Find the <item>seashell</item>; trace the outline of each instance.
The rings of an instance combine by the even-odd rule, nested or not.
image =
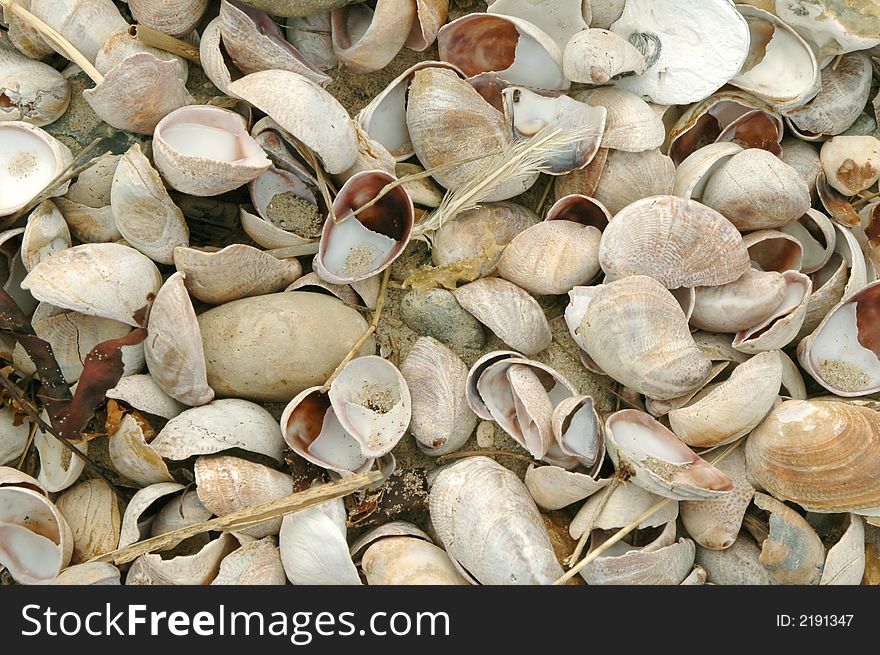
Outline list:
[[[633,75],[638,76],[644,74],[647,69],[647,63],[642,53],[626,39],[616,33],[606,30],[593,28],[577,32],[564,47],[563,58],[563,70],[566,77],[573,81],[597,85],[606,84],[615,79]]]
[[[313,464],[340,473],[360,473],[370,469],[375,460],[364,455],[360,444],[342,425],[332,405],[328,394],[319,387],[313,387],[303,391],[289,402],[280,418],[280,425],[285,442],[297,454]]]
[[[135,35],[130,34],[134,30],[130,29],[118,32],[107,39],[98,53],[94,61],[95,66],[101,74],[105,75],[130,56],[140,53],[148,53],[159,60],[175,62],[175,74],[184,84],[188,80],[189,70],[188,64],[183,58],[160,49],[147,46]]]
[[[514,474],[493,460],[479,456],[466,458],[441,469],[434,479],[429,498],[430,513],[438,538],[445,546],[450,557],[458,562],[482,584],[549,584],[563,574],[555,555],[544,523],[526,488]]]
[[[579,328],[583,348],[601,369],[618,381],[652,398],[665,400],[679,396],[696,386],[708,376],[711,366],[710,360],[698,350],[689,332],[685,316],[675,299],[659,282],[644,276],[631,276],[599,287],[590,302]]]
[[[323,87],[328,85],[331,79],[312,64],[293,46],[284,39],[279,28],[265,13],[245,7],[238,2],[221,1],[219,16],[223,43],[235,66],[245,74],[266,70],[287,70],[298,74]]]
[[[752,263],[762,270],[782,273],[789,270],[794,271],[799,271],[802,265],[803,257],[803,247],[798,239],[785,232],[776,230],[759,230],[748,234],[743,237],[743,242],[747,249]]]
[[[705,569],[699,565],[695,564],[692,571],[679,585],[702,585],[706,584],[707,577],[707,573]]]
[[[676,500],[701,500],[720,497],[730,492],[734,486],[731,478],[698,456],[681,442],[673,433],[647,414],[636,410],[621,410],[609,416],[605,423],[606,445],[608,454],[617,469],[627,471],[634,483],[653,493]]]
[[[299,278],[286,288],[285,291],[290,291],[301,290],[322,293],[333,296],[345,303],[349,305],[357,305],[360,301],[359,297],[350,285],[339,285],[326,282],[319,277],[313,272],[306,274]]]
[[[708,581],[713,584],[722,585],[775,585],[779,584],[759,561],[761,550],[748,536],[741,534],[728,549],[720,550],[712,550],[698,546],[696,550],[696,562],[708,572]]]
[[[709,375],[695,387],[680,396],[664,401],[647,398],[643,401],[638,393],[632,390],[635,397],[634,408],[643,409],[653,416],[658,418],[666,416],[670,411],[684,407],[699,393],[708,387],[711,382],[727,369],[730,363],[729,361],[721,361],[712,365]],[[702,346],[697,345],[703,350]]]
[[[554,198],[559,200],[566,196],[575,194],[590,197],[595,192],[608,157],[610,150],[601,146],[592,161],[581,170],[571,172],[554,180]],[[606,120],[606,130],[609,128]],[[659,151],[655,153],[659,155]]]
[[[208,0],[187,0],[183,3],[170,0],[130,0],[129,7],[133,17],[138,23],[167,34],[176,36],[189,34],[199,23],[208,6]]]
[[[130,326],[117,321],[64,310],[42,302],[33,313],[32,323],[36,335],[50,344],[63,376],[68,383],[76,382],[82,373],[84,360],[93,348],[104,341],[124,337],[132,331]],[[133,374],[144,366],[144,348],[142,344],[122,347],[123,375]]]
[[[249,189],[258,217],[240,208],[242,226],[248,234],[263,247],[277,248],[304,243],[320,236],[322,223],[327,214],[327,208],[312,177],[304,171],[290,172],[273,166],[249,184]]]
[[[539,223],[540,219],[533,211],[515,203],[502,202],[498,203],[483,203],[479,208],[463,212],[453,221],[446,221],[432,236],[432,260],[434,265],[439,266],[460,262],[463,264],[472,263],[476,268],[473,275],[475,279],[492,273],[504,249],[516,235],[531,226]]]
[[[447,18],[449,9],[449,0],[416,0],[416,18],[405,43],[408,48],[421,52],[429,48],[437,38],[437,34]]]
[[[142,412],[159,416],[166,419],[170,419],[182,412],[187,407],[164,393],[151,375],[143,374],[122,377],[114,388],[107,391],[105,395],[109,399],[119,400]]]
[[[96,243],[76,246],[57,252],[35,266],[22,283],[22,288],[28,290],[38,300],[88,315],[111,319],[134,326],[139,325],[135,316],[160,289],[162,282],[161,275],[153,262],[133,248],[115,243]]]
[[[15,463],[25,450],[29,442],[30,426],[29,422],[23,421],[18,425],[14,425],[15,414],[11,406],[0,407],[0,468],[9,463]]]
[[[136,492],[129,501],[123,516],[119,540],[118,548],[122,548],[150,536],[150,529],[155,517],[154,513],[157,508],[159,500],[183,490],[185,486],[172,482],[163,482],[148,486]]]
[[[459,572],[445,551],[419,538],[403,536],[392,536],[380,540],[370,545],[364,553],[362,563],[363,570],[369,585],[464,585],[469,583]]]
[[[39,482],[43,488],[52,493],[64,490],[74,484],[83,472],[85,464],[85,460],[74,454],[59,440],[53,436],[48,435],[40,429],[35,433],[34,444],[39,454],[40,470],[38,477]],[[72,445],[82,454],[88,454],[88,441],[83,441]],[[43,419],[48,422],[48,416],[43,412]]]
[[[675,176],[675,168],[670,158],[656,150],[648,150],[636,153],[630,153],[611,149],[608,154],[605,166],[593,193],[594,198],[605,205],[613,216],[635,201],[648,197],[672,193]]]
[[[36,265],[53,254],[72,246],[69,229],[62,214],[50,200],[45,200],[36,207],[29,215],[27,225],[23,234],[20,254],[22,263],[28,272],[33,269]]]
[[[195,103],[178,74],[179,69],[176,61],[164,59],[147,52],[139,52],[128,57],[111,69],[95,87],[83,91],[83,97],[97,115],[113,127],[142,134],[152,134],[162,119],[176,110]]]
[[[197,457],[194,468],[198,497],[204,507],[214,515],[221,516],[243,509],[285,497],[293,493],[293,481],[290,475],[276,471],[265,466],[242,459],[225,455],[216,455],[207,457]],[[257,539],[277,533],[281,528],[281,517],[261,522],[240,531],[243,534]]]
[[[333,96],[311,81],[291,71],[267,70],[250,74],[229,84],[229,91],[253,105],[271,117],[284,129],[313,151],[321,160],[327,173],[334,174],[343,172],[354,164],[357,154],[357,138],[353,124],[346,110]],[[323,116],[321,121],[312,120],[315,115]]]
[[[843,296],[850,296],[868,284],[866,261],[857,241],[851,230],[844,228],[838,222],[835,226],[837,233],[834,249],[835,253],[842,257],[850,268],[848,279]]]
[[[254,247],[243,244],[233,244],[221,250],[212,252],[181,246],[175,247],[173,254],[175,267],[181,272],[187,289],[195,298],[210,304],[220,304],[247,297],[264,295],[282,290],[301,275],[302,268],[297,258],[279,259]]]
[[[243,0],[243,4],[276,16],[308,16],[315,13],[324,12],[351,4],[362,0],[299,0],[295,3],[291,3],[286,0]]]
[[[751,354],[767,350],[781,349],[793,341],[803,324],[812,290],[812,280],[803,274],[795,271],[786,271],[782,274],[786,284],[785,295],[780,303],[767,318],[750,328],[738,332],[731,343],[735,349]]]
[[[0,42],[0,97],[3,101],[0,110],[0,121],[23,121],[39,127],[52,123],[63,115],[67,109],[70,98],[70,84],[60,73],[50,66],[23,55],[14,49],[3,47]]]
[[[209,520],[213,514],[201,504],[196,488],[190,488],[167,502],[156,512],[151,525],[151,535],[155,537],[163,534]]]
[[[409,241],[414,219],[414,209],[409,195],[403,187],[397,186],[372,206],[357,214],[353,213],[375,198],[385,186],[395,181],[395,177],[381,171],[367,171],[352,176],[339,191],[334,202],[333,212],[338,219],[325,221],[321,237],[320,247],[314,261],[315,272],[327,282],[344,284],[370,277],[386,269],[401,255]]]
[[[76,585],[120,585],[120,571],[116,566],[103,562],[90,562],[67,567],[53,579],[40,583],[65,586]]]
[[[67,565],[73,552],[73,537],[70,529],[61,512],[39,491],[32,487],[40,485],[36,481],[16,471],[11,477],[2,474],[8,469],[0,468],[0,476],[6,479],[0,490],[0,563],[14,580],[21,584],[36,584],[55,578]]]
[[[576,389],[564,377],[548,366],[516,356],[507,357],[508,353],[500,351],[480,359],[468,373],[469,406],[482,417],[483,407],[487,416],[497,422],[499,426],[536,459],[543,459],[551,449],[554,439],[552,420],[553,407],[563,399],[576,393]]]
[[[266,537],[262,539],[245,543],[222,560],[218,574],[210,585],[283,585],[287,582],[280,555],[280,551],[273,537]]]
[[[19,15],[4,7],[2,11],[2,20],[8,27],[6,34],[11,45],[31,59],[39,60],[53,54],[54,50],[29,23],[22,19]],[[31,0],[18,0],[17,4],[27,10],[31,11]]]
[[[798,138],[788,136],[780,143],[783,150],[781,158],[783,162],[794,168],[807,183],[811,193],[811,197],[814,201],[818,198],[817,191],[817,179],[822,170],[821,162],[818,149],[813,145]]]
[[[219,395],[284,402],[304,389],[323,383],[367,329],[367,324],[357,311],[326,295],[298,291],[261,296],[234,301],[207,311],[198,316],[205,354],[209,386]],[[374,354],[376,344],[371,336],[357,351],[355,356]]]
[[[672,191],[673,195],[702,202],[706,186],[716,171],[737,154],[744,150],[739,144],[731,142],[716,142],[702,147],[696,150],[681,162],[675,170],[675,178]]]
[[[580,573],[588,585],[663,585],[680,584],[687,576],[694,564],[695,547],[693,541],[682,538],[675,542],[675,522],[669,522],[657,538],[645,546],[635,548],[624,542],[617,543],[583,568]],[[591,539],[591,551],[605,541],[605,535],[601,532],[593,532]]]
[[[440,59],[451,63],[461,69],[468,78],[485,72],[493,72],[506,82],[538,89],[565,90],[571,85],[563,72],[562,51],[549,35],[531,23],[516,17],[482,13],[470,13],[448,23],[439,31],[437,40]]]
[[[549,35],[562,51],[571,37],[588,27],[591,12],[588,3],[578,7],[578,2],[570,2],[554,0],[495,0],[489,3],[487,13],[513,16],[529,22]]]
[[[725,216],[741,231],[779,228],[796,221],[810,208],[810,192],[805,182],[795,170],[767,151],[751,148],[736,154],[717,169],[707,183],[703,195],[703,202]]]
[[[597,228],[565,220],[555,220],[538,223],[518,234],[503,252],[497,266],[498,275],[530,293],[544,295],[552,294],[557,295],[566,293],[574,287],[586,284],[596,276],[599,271],[598,251],[601,233]]]
[[[196,553],[191,555],[182,555],[166,560],[157,553],[150,553],[140,556],[132,565],[126,578],[126,585],[208,585],[216,578],[222,561],[236,546],[235,538],[227,532],[209,542]]]
[[[466,159],[473,159],[473,152],[486,153],[500,152],[512,139],[502,113],[490,105],[465,81],[455,71],[444,68],[429,67],[414,72],[409,86],[406,113],[406,122],[413,150],[426,170],[442,165],[450,167],[431,174],[438,184],[450,190],[460,189],[483,171],[490,170],[500,162],[502,155],[498,154],[456,165],[451,164]],[[533,184],[537,176],[533,175],[525,179],[514,179],[503,183],[488,191],[484,201],[489,202],[507,199],[523,192]],[[468,140],[460,138],[466,129]]]
[[[428,543],[433,543],[430,537],[424,532],[414,525],[405,521],[397,520],[382,524],[366,532],[353,541],[349,549],[351,555],[353,560],[358,563],[363,552],[371,544],[387,537],[416,537]]]
[[[139,485],[144,487],[159,483],[174,481],[161,457],[146,439],[143,428],[132,414],[125,414],[116,432],[109,436],[108,444],[110,460],[114,467],[120,474]]]
[[[304,57],[308,61],[324,72],[337,67],[338,61],[332,47],[331,26],[331,16],[329,12],[324,12],[301,17],[288,18],[286,28],[286,37],[288,42],[296,48]]]
[[[880,282],[873,282],[852,295],[848,295],[829,311],[812,333],[801,341],[798,347],[798,359],[806,371],[819,383],[834,394],[847,397],[866,395],[880,389],[880,364],[872,331],[873,322],[869,317],[873,315],[876,300],[880,295]]]
[[[865,572],[865,530],[863,520],[856,514],[846,514],[845,519],[847,527],[840,539],[833,546],[828,549],[819,585],[859,585]]]
[[[97,53],[109,37],[115,33],[127,29],[128,25],[111,0],[60,0],[49,6],[41,2],[30,2],[30,10],[33,14],[62,35],[80,52],[92,63]],[[55,49],[55,45],[46,38],[46,43]]]
[[[401,366],[400,370],[409,388],[412,405],[412,420],[409,428],[422,451],[430,455],[443,455],[461,448],[475,429],[478,419],[468,407],[464,392],[468,369],[462,360],[446,346],[431,337],[420,337],[415,343]]]
[[[0,121],[0,141],[3,145],[0,154],[0,185],[3,189],[0,199],[0,216],[6,216],[15,213],[24,207],[70,164],[72,157],[70,150],[62,143],[40,128],[21,121]],[[51,196],[62,195],[67,191],[68,182],[49,190]]]
[[[110,204],[95,209],[87,205],[69,201],[62,197],[53,198],[53,202],[61,212],[74,238],[84,243],[105,243],[120,240],[122,237],[119,231]]]
[[[123,155],[114,155],[108,152],[92,160],[88,167],[79,172],[75,181],[71,183],[64,199],[71,202],[95,208],[101,208],[109,205],[111,200],[111,192],[112,182],[115,170]]]
[[[571,194],[560,198],[548,209],[546,217],[546,221],[557,220],[570,221],[581,225],[590,226],[602,231],[610,221],[612,215],[601,202],[580,194]]]
[[[597,480],[590,476],[579,472],[568,471],[558,466],[543,466],[537,467],[530,465],[524,477],[524,482],[531,496],[539,507],[546,510],[557,510],[587,498],[606,486],[610,480],[606,479]]]
[[[630,275],[650,275],[669,288],[722,285],[738,279],[748,268],[748,254],[740,236],[734,227],[721,214],[695,201],[674,196],[653,196],[633,203],[617,214],[603,234],[599,246],[599,261],[608,280],[615,280]],[[674,261],[675,267],[668,265]]]
[[[684,407],[670,411],[668,415],[671,429],[683,441],[691,447],[712,447],[729,443],[747,434],[761,422],[775,404],[782,378],[782,365],[776,352],[768,351],[754,356],[746,362],[735,367],[729,379],[711,389],[707,388],[695,397],[694,401]]]
[[[333,10],[331,17],[333,50],[338,60],[354,72],[367,73],[380,70],[390,63],[401,49],[408,38],[416,20],[416,2],[399,3],[392,0],[378,0],[374,9],[364,4],[355,4]]]
[[[714,550],[723,550],[732,547],[741,529],[744,515],[756,491],[747,480],[745,458],[741,449],[736,449],[726,458],[715,466],[733,480],[733,489],[731,493],[719,498],[697,501],[684,501],[679,506],[682,524],[689,535],[703,548]]]
[[[483,372],[493,365],[507,359],[521,357],[520,353],[513,351],[493,351],[480,356],[469,370],[466,382],[466,398],[468,405],[481,420],[492,421],[493,417],[478,391],[477,384]],[[533,361],[539,367],[544,365]]]
[[[596,530],[614,530],[624,527],[635,520],[648,509],[663,499],[659,496],[628,482],[615,487],[608,496],[604,508],[598,508],[606,494],[594,494],[588,498],[570,524],[569,533],[572,538],[580,539],[591,519],[596,518],[591,524]],[[675,521],[679,514],[679,502],[671,501],[640,522],[637,529],[642,530],[649,528],[662,526]]]
[[[606,112],[605,107],[594,107],[565,96],[549,98],[534,93],[523,87],[510,86],[501,92],[505,116],[512,127],[514,137],[533,137],[546,128],[575,130],[581,137],[549,150],[544,156],[541,170],[552,175],[560,175],[583,168],[592,160],[599,148],[605,126]]]
[[[124,155],[115,170],[111,194],[111,209],[118,229],[128,244],[157,262],[172,265],[175,246],[188,246],[189,232],[183,214],[170,198],[159,175],[141,151],[139,144],[135,144]]]
[[[116,548],[121,527],[121,518],[116,493],[108,483],[100,479],[92,479],[80,483],[61,494],[56,502],[56,507],[71,528],[73,540],[73,552],[70,562],[77,564],[112,551]]]
[[[526,292],[511,282],[498,278],[482,278],[452,291],[461,306],[487,327],[507,345],[527,355],[534,355],[548,347],[552,340],[551,330],[543,311],[538,303]]]
[[[607,87],[583,92],[576,95],[575,99],[595,107],[604,107],[607,112],[605,130],[602,136],[602,147],[631,152],[638,152],[658,149],[665,141],[665,128],[661,119],[647,103],[633,93],[612,87]]]
[[[621,78],[615,85],[658,104],[687,104],[701,100],[716,91],[738,73],[746,58],[749,47],[749,32],[747,24],[731,3],[724,0],[701,1],[693,0],[683,5],[679,0],[628,0],[620,17],[608,28],[634,45],[645,57],[647,70],[643,75]],[[688,40],[680,36],[686,33],[705,35],[702,39]]]
[[[852,4],[838,0],[806,0],[793,5],[776,0],[773,6],[773,12],[805,38],[813,47],[819,56],[826,59],[834,55],[873,47],[880,43],[880,39],[877,35],[880,27],[880,15],[871,4]]]
[[[778,405],[753,432],[746,444],[747,469],[751,478],[778,499],[794,502],[812,512],[837,512],[850,511],[860,514],[870,514],[880,506],[875,461],[870,455],[880,432],[880,424],[875,411],[866,407],[839,402],[790,400]]]
[[[213,400],[214,392],[208,385],[205,357],[199,325],[189,296],[184,285],[186,274],[179,271],[168,278],[156,295],[151,307],[148,323],[148,337],[144,344],[145,361],[155,382],[163,391],[176,400],[191,406],[204,404]]]
[[[434,181],[426,176],[419,179],[412,179],[401,184],[410,196],[414,204],[424,207],[436,208],[441,204],[444,193]],[[395,165],[395,176],[402,179],[408,176],[424,173],[425,169],[419,165],[402,162]]]
[[[798,399],[803,400],[807,399],[807,394],[803,378],[797,365],[793,362],[791,358],[782,351],[776,351],[783,365],[782,384],[782,389],[785,393],[785,397],[789,399]]]
[[[296,585],[310,585],[331,584],[360,585],[361,581],[350,555],[346,540],[345,511],[342,498],[321,504],[284,516],[279,537],[279,547],[284,570],[289,581]]]
[[[556,444],[564,458],[575,461],[564,461],[559,464],[579,465],[583,467],[595,478],[605,460],[605,443],[601,422],[592,397],[584,395],[575,395],[563,399],[555,405],[551,419],[551,425]]]
[[[218,15],[208,23],[202,31],[199,46],[199,57],[202,68],[206,76],[218,89],[231,98],[236,98],[228,88],[233,79],[224,58],[224,53],[221,47],[221,23]]]
[[[343,184],[356,174],[371,171],[381,171],[390,175],[395,174],[395,160],[389,151],[381,144],[370,138],[368,134],[355,121],[352,124],[356,134],[358,147],[355,162],[347,169],[332,178],[339,185]]]
[[[718,137],[718,142],[736,142],[744,145],[748,148],[758,148],[765,150],[778,157],[783,153],[780,143],[783,133],[779,120],[779,116],[774,112],[768,112],[761,110],[754,110],[746,113],[736,119],[725,128]]]
[[[766,272],[753,269],[749,269],[738,279],[728,284],[711,287],[699,287],[695,289],[696,295],[694,311],[689,323],[696,328],[717,332],[734,332],[747,329],[765,320],[779,305],[784,298],[787,286],[785,278],[779,273],[774,271]]]
[[[236,188],[256,178],[272,164],[257,143],[248,135],[242,117],[234,112],[206,105],[193,105],[175,110],[163,118],[155,127],[153,145],[154,163],[166,182],[174,189],[196,196],[217,195]]]
[[[775,110],[787,112],[800,107],[816,96],[821,87],[820,70],[813,51],[793,28],[772,14],[756,7],[742,5],[736,7],[747,23],[751,37],[748,55],[740,71],[728,82],[754,95],[771,105]]]
[[[852,205],[846,197],[830,185],[823,170],[819,173],[816,183],[816,190],[822,206],[835,222],[844,227],[850,228],[855,227],[860,224],[860,220]]]
[[[872,186],[880,177],[880,141],[872,136],[835,136],[824,143],[820,152],[822,167],[829,185],[846,196],[852,196]]]
[[[813,273],[822,269],[828,262],[833,254],[836,241],[836,232],[830,219],[819,211],[810,208],[799,221],[783,227],[781,231],[796,238],[801,245],[803,257],[799,270],[804,273]]]
[[[810,137],[818,135],[838,135],[845,131],[855,122],[868,100],[871,84],[872,70],[870,60],[866,54],[857,52],[843,56],[836,65],[828,65],[821,72],[821,90],[811,101],[796,110],[789,112],[787,116],[797,133]]]
[[[12,486],[21,487],[34,491],[43,496],[48,496],[48,491],[42,487],[41,483],[36,479],[29,475],[12,467],[0,466],[0,487],[8,487]]]

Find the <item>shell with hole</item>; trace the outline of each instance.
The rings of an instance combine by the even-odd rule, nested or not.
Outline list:
[[[466,458],[441,469],[434,478],[429,497],[430,514],[438,537],[447,549],[447,553],[482,584],[549,584],[562,576],[563,572],[554,552],[544,523],[526,488],[514,474],[493,460],[478,456]]]
[[[155,127],[153,143],[154,163],[165,181],[174,189],[196,196],[217,195],[236,188],[252,180],[269,168],[271,163],[260,146],[247,133],[244,119],[235,112],[207,105],[194,105],[179,109],[165,116]]]
[[[62,143],[40,128],[21,121],[0,121],[0,142],[4,143],[0,155],[0,188],[4,189],[0,195],[0,217],[13,214],[23,208],[71,163],[72,157],[70,150]],[[69,181],[50,190],[48,196],[62,196],[68,189]]]
[[[605,425],[606,445],[608,454],[618,470],[626,471],[634,483],[653,493],[676,500],[702,500],[720,497],[730,493],[733,488],[733,479],[701,458],[679,440],[676,435],[649,415],[639,411],[629,409],[616,412],[607,418]]]
[[[465,364],[454,352],[432,337],[420,337],[413,346],[400,368],[409,388],[412,405],[412,418],[410,428],[420,449],[428,455],[441,455],[453,452],[463,446],[475,429],[478,419],[467,405],[465,394],[466,379],[468,370]]]
[[[872,456],[880,439],[880,414],[867,407],[836,401],[812,401],[788,400],[777,406],[751,434],[745,446],[749,477],[777,499],[794,502],[812,512],[849,512],[871,516],[880,511],[880,478],[877,459]]]
[[[545,221],[560,220],[569,221],[587,226],[591,226],[602,232],[611,220],[611,214],[603,204],[597,200],[581,194],[568,194],[560,197],[548,210],[546,216]]]
[[[510,347],[529,355],[537,354],[548,347],[552,341],[551,329],[543,310],[536,300],[524,290],[512,283],[500,278],[479,278],[452,291],[461,306],[486,326]]]
[[[630,276],[597,288],[576,331],[580,335],[582,347],[601,370],[623,384],[657,400],[666,400],[677,397],[699,385],[708,376],[711,366],[710,359],[698,349],[689,331],[686,318],[679,304],[669,291],[653,278],[642,276]]]
[[[800,240],[786,232],[778,230],[759,230],[745,235],[743,239],[753,265],[760,270],[783,273],[787,271],[801,271],[803,259],[803,247]]]
[[[168,278],[159,291],[152,305],[147,325],[149,336],[144,345],[146,364],[157,385],[171,397],[190,406],[201,405],[211,401],[215,394],[208,384],[204,350],[199,326],[191,300],[184,284],[185,273],[177,272]]]
[[[397,186],[369,207],[360,211],[365,205],[375,199],[386,186],[395,182],[394,176],[382,171],[366,171],[353,175],[340,189],[332,206],[336,220],[325,221],[321,236],[320,246],[314,261],[315,272],[328,283],[343,284],[363,280],[385,270],[402,254],[411,236],[414,218],[414,208],[408,192],[401,186]]]
[[[53,122],[62,116],[67,109],[70,99],[70,85],[66,78],[49,65],[25,56],[12,48],[6,46],[7,41],[0,39],[0,117],[0,121],[22,121],[41,127]]]

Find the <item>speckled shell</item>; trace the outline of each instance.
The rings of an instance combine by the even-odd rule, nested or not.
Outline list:
[[[696,562],[706,570],[708,575],[708,582],[718,585],[777,585],[778,583],[769,573],[759,560],[761,550],[748,535],[741,534],[729,548],[722,550],[712,550],[697,546]]]

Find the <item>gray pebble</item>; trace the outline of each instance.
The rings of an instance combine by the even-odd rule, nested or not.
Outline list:
[[[486,344],[486,336],[482,326],[476,319],[462,308],[450,291],[443,289],[432,289],[427,291],[412,290],[401,299],[400,312],[403,321],[414,331],[422,335],[431,336],[455,348],[480,349]]]

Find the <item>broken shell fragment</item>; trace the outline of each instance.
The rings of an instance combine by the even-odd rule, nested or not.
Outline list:
[[[147,441],[143,427],[132,414],[126,414],[121,421],[118,430],[109,436],[108,445],[110,461],[118,472],[133,482],[144,487],[163,482],[173,482],[173,478],[162,458]]]
[[[845,514],[845,521],[846,529],[838,541],[828,549],[819,585],[857,585],[861,583],[865,570],[865,530],[862,518],[854,514]]]
[[[603,204],[593,198],[579,194],[570,194],[559,198],[548,210],[545,220],[549,221],[556,220],[568,221],[597,228],[601,233],[611,220],[611,214]]]
[[[53,254],[70,247],[72,243],[68,226],[63,216],[52,201],[48,200],[41,202],[30,214],[23,234],[21,248],[21,261],[28,273],[39,263]]]
[[[783,227],[781,231],[796,238],[801,245],[803,256],[799,269],[802,273],[814,273],[820,270],[826,265],[833,254],[836,242],[836,232],[833,224],[829,218],[817,210],[809,209],[805,215],[798,221]]]
[[[579,465],[594,477],[598,474],[605,459],[605,442],[601,422],[592,397],[585,395],[574,395],[559,401],[554,408],[551,421],[555,444],[562,456],[557,463],[568,468]],[[549,450],[554,455],[558,455],[552,444]]]
[[[603,488],[609,483],[608,479],[597,480],[590,476],[580,472],[568,471],[558,466],[543,466],[537,467],[530,465],[523,479],[527,489],[537,505],[546,510],[557,510],[587,498]]]
[[[118,540],[121,527],[121,518],[116,493],[108,483],[100,479],[91,479],[72,487],[60,495],[55,505],[70,527],[73,539],[73,551],[71,562],[77,564],[115,550]]]
[[[741,533],[730,547],[723,550],[714,550],[698,546],[696,554],[696,562],[706,570],[708,575],[708,582],[717,585],[775,585],[779,584],[776,580],[759,561],[761,550],[749,536]]]
[[[324,584],[347,585],[360,585],[361,581],[350,555],[346,539],[345,509],[341,498],[286,515],[283,520],[279,538],[279,548],[284,570],[289,581],[296,585],[320,585]]]
[[[70,84],[64,76],[49,65],[25,56],[0,42],[0,121],[22,121],[41,127],[53,122],[62,116],[67,109],[70,99]]]
[[[126,585],[208,585],[214,580],[218,573],[222,560],[235,549],[236,541],[232,534],[224,533],[212,540],[192,555],[182,555],[164,560],[159,553],[149,553],[141,556],[133,563],[126,577]]]
[[[262,539],[245,543],[222,560],[218,574],[210,585],[285,585],[287,580],[284,571],[279,550],[273,537],[267,537]]]
[[[627,482],[614,488],[605,500],[604,508],[598,507],[603,501],[605,494],[594,494],[588,498],[570,524],[569,533],[572,538],[581,539],[588,524],[598,530],[616,530],[633,522],[648,509],[662,500],[662,497],[647,491],[635,484]],[[675,521],[679,514],[679,502],[673,500],[665,503],[662,507],[639,523],[636,529],[643,530],[649,528],[662,526]]]
[[[743,239],[753,265],[763,271],[770,271],[782,273],[789,270],[794,271],[801,271],[803,256],[803,246],[797,238],[783,231],[775,230],[760,230],[746,234]]]
[[[599,85],[606,84],[615,79],[631,75],[642,75],[648,69],[643,53],[628,41],[616,33],[601,29],[587,29],[576,33],[565,46],[563,56],[563,72],[571,81]]]

